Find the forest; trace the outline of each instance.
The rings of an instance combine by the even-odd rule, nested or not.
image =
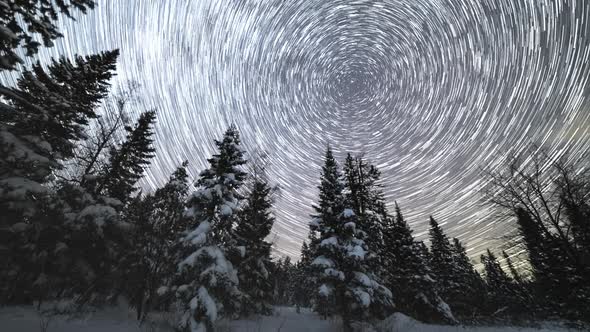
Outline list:
[[[232,124],[215,142],[218,152],[207,158],[209,165],[194,179],[189,177],[190,160],[179,165],[165,184],[152,192],[142,191],[139,183],[157,152],[152,143],[158,126],[155,110],[146,110],[133,122],[125,115],[125,96],[115,96],[110,89],[121,50],[112,50],[93,55],[54,59],[51,63],[36,63],[21,72],[15,86],[0,86],[0,304],[5,305],[33,305],[55,313],[83,311],[90,307],[108,306],[124,298],[141,322],[152,312],[175,312],[178,331],[214,331],[218,320],[272,314],[274,305],[310,308],[322,318],[340,317],[344,331],[358,331],[364,322],[380,321],[398,312],[427,323],[446,325],[478,325],[546,319],[566,320],[579,327],[590,321],[590,176],[588,169],[566,159],[551,160],[540,148],[508,160],[504,172],[487,172],[489,204],[508,217],[515,231],[507,248],[491,248],[478,259],[483,269],[478,272],[459,238],[450,238],[434,217],[424,221],[430,225],[427,241],[416,240],[399,204],[385,200],[381,175],[368,156],[348,154],[344,160],[337,160],[328,144],[322,159],[315,213],[303,222],[310,226],[298,261],[273,256],[270,235],[274,222],[273,207],[276,185],[265,174],[265,161],[242,149],[238,127]],[[67,5],[59,1],[39,17],[36,1],[26,1],[18,10],[26,24],[43,35],[44,46],[33,41],[11,10],[2,9],[3,20],[13,15],[0,45],[1,71],[14,71],[23,61],[15,49],[24,46],[31,57],[43,46],[49,47],[60,34],[54,23],[56,13],[75,9],[92,10],[92,1],[80,0]],[[105,107],[108,98],[116,98],[115,107]]]

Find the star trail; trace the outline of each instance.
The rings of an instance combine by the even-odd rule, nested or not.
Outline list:
[[[479,192],[484,184],[480,168],[501,169],[504,156],[523,150],[531,143],[545,146],[553,158],[567,153],[576,158],[590,151],[590,1],[532,0],[406,0],[384,1],[352,0],[258,0],[254,1],[100,0],[96,9],[74,21],[62,20],[63,38],[37,56],[45,64],[51,56],[93,53],[120,47],[121,51],[115,88],[134,80],[141,85],[138,103],[132,109],[133,115],[153,107],[157,112],[156,156],[142,185],[152,189],[162,184],[177,165],[188,158],[193,179],[206,165],[206,160],[215,150],[214,142],[231,123],[238,125],[246,151],[266,151],[269,155],[269,178],[282,189],[275,205],[277,220],[272,233],[276,252],[296,258],[308,231],[312,204],[316,201],[320,166],[326,145],[330,144],[341,161],[346,152],[361,153],[381,170],[388,203],[398,202],[418,238],[424,238],[428,225],[428,215],[432,214],[450,235],[461,238],[473,258],[488,247],[494,248],[511,226],[495,217]]]

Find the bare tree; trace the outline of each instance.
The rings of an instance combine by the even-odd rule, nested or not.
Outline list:
[[[572,161],[568,155],[558,158],[551,158],[546,151],[535,146],[531,146],[529,155],[523,156],[509,156],[506,163],[507,167],[503,171],[483,170],[487,181],[487,186],[484,190],[484,195],[489,202],[498,207],[507,215],[513,216],[519,207],[527,212],[539,227],[546,238],[555,240],[571,260],[579,266],[585,261],[580,247],[581,243],[575,238],[576,221],[573,215],[577,213],[589,216],[587,203],[590,196],[590,170],[578,161]],[[578,229],[577,233],[584,233]]]

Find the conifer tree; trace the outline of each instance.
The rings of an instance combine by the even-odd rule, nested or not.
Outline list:
[[[274,217],[271,212],[272,205],[271,196],[272,189],[264,178],[264,174],[255,174],[252,186],[244,206],[239,215],[239,222],[236,229],[236,234],[239,246],[245,248],[245,256],[239,266],[239,274],[240,288],[243,293],[242,314],[247,315],[254,313],[269,314],[273,311],[270,306],[272,296],[272,282],[269,269],[271,259],[270,255],[271,243],[264,240],[270,233],[274,221]]]
[[[506,310],[511,304],[516,304],[514,294],[512,294],[513,290],[511,286],[511,280],[501,267],[495,255],[487,248],[487,255],[481,255],[481,261],[484,267],[485,275],[485,279],[488,291],[488,296],[489,306],[490,304],[495,312]]]
[[[384,248],[383,226],[387,218],[389,218],[385,205],[384,198],[379,181],[380,173],[375,166],[369,164],[360,157],[353,158],[350,152],[346,158],[344,168],[344,198],[347,205],[351,207],[359,219],[358,224],[358,228],[366,233],[366,242],[372,249],[372,255],[375,257],[371,257],[372,270],[377,276],[382,278],[385,273],[386,267],[382,260]]]
[[[508,268],[511,274],[511,276],[514,281],[517,285],[523,285],[523,279],[521,275],[516,269],[510,257],[505,250],[504,251],[503,249],[502,254],[506,262]]]
[[[293,265],[290,258],[288,256],[273,262],[272,267],[273,292],[275,300],[275,304],[283,305],[287,305],[291,304],[292,288],[292,275]]]
[[[432,216],[430,218],[430,228],[429,233],[431,245],[430,249],[431,259],[430,263],[439,285],[439,288],[444,297],[448,300],[450,295],[453,295],[453,292],[456,286],[454,282],[454,269],[455,267],[453,253],[453,248],[442,228],[441,228]]]
[[[456,288],[453,299],[457,311],[462,312],[465,316],[466,312],[472,316],[478,313],[481,303],[479,297],[485,293],[484,281],[474,267],[467,255],[466,249],[457,238],[453,238],[452,250],[455,269],[453,274],[454,278],[459,284],[460,286]]]
[[[189,163],[185,162],[173,172],[168,181],[163,187],[157,189],[154,194],[142,197],[141,193],[132,199],[125,210],[124,219],[135,227],[131,241],[129,241],[127,250],[121,266],[124,291],[137,312],[137,319],[141,320],[156,305],[157,289],[162,285],[170,282],[170,278],[176,271],[176,263],[170,258],[174,257],[175,241],[179,236],[184,228],[182,216],[182,212],[186,204],[186,199],[188,192],[188,176],[186,168]]]
[[[9,104],[2,104],[7,111],[1,115],[0,132],[0,198],[3,219],[0,223],[9,226],[7,233],[2,232],[3,241],[10,249],[5,252],[9,255],[2,261],[10,262],[1,274],[2,284],[6,286],[5,300],[12,301],[48,300],[56,297],[69,297],[94,294],[109,289],[103,287],[113,266],[112,253],[116,248],[125,227],[120,221],[116,212],[106,198],[99,200],[74,184],[66,183],[54,183],[50,175],[61,168],[61,164],[71,157],[76,141],[84,139],[84,127],[90,119],[96,118],[95,108],[108,92],[109,79],[113,76],[118,50],[92,56],[76,57],[74,62],[64,59],[53,61],[46,71],[39,65],[35,65],[32,71],[25,72],[13,89],[2,88],[1,92]]]
[[[233,124],[225,133],[222,140],[216,142],[219,152],[209,159],[210,167],[201,173],[196,184],[197,190],[188,201],[187,222],[189,228],[186,233],[180,240],[180,262],[178,266],[179,272],[173,288],[184,313],[180,325],[181,329],[195,331],[212,331],[214,323],[220,315],[232,315],[239,307],[241,294],[238,288],[238,274],[228,257],[239,252],[232,228],[238,214],[241,197],[238,193],[245,178],[245,173],[240,169],[245,163],[240,145],[239,133]]]
[[[293,299],[298,313],[301,307],[310,307],[312,304],[312,299],[308,294],[313,294],[316,289],[316,280],[312,276],[312,268],[311,264],[312,260],[315,256],[307,244],[307,242],[304,242],[301,251],[301,258],[297,263],[295,269],[295,282],[294,280],[295,289]]]
[[[388,272],[386,278],[388,287],[395,294],[397,309],[423,321],[434,322],[457,323],[449,307],[437,293],[435,281],[428,265],[428,258],[420,251],[427,250],[420,241],[420,243],[415,242],[411,230],[404,219],[397,202],[395,206],[396,218],[388,218],[384,230],[385,245],[384,256]]]
[[[36,39],[36,34],[40,35],[42,41],[45,47],[49,47],[53,46],[53,41],[62,36],[57,26],[58,14],[61,13],[73,20],[73,10],[77,10],[84,14],[89,10],[93,9],[96,1],[90,0],[59,1],[43,0],[22,0],[17,2],[11,1],[0,7],[0,23],[2,26],[0,30],[0,70],[11,70],[16,69],[16,64],[23,63],[23,59],[19,57],[15,51],[18,48],[23,46],[26,51],[26,56],[34,56],[41,45]]]
[[[471,263],[468,260],[464,249],[460,243],[455,245],[451,244],[447,236],[432,216],[430,218],[430,228],[429,232],[431,245],[430,256],[430,264],[437,282],[439,293],[447,302],[456,314],[469,315],[473,314],[473,306],[465,302],[470,302],[474,300],[467,295],[475,293],[471,285],[477,285],[477,277],[470,268]],[[466,279],[463,277],[470,276]]]
[[[155,149],[152,147],[153,139],[153,127],[156,115],[154,111],[146,111],[140,115],[139,119],[134,127],[126,127],[127,135],[126,140],[118,147],[110,150],[109,161],[101,175],[100,183],[97,186],[96,192],[101,193],[119,200],[124,204],[131,197],[132,193],[136,191],[135,184],[142,176],[144,171],[144,167],[149,164],[149,160],[154,156]]]
[[[318,277],[319,288],[317,305],[323,315],[339,314],[344,320],[345,328],[350,329],[353,320],[365,320],[376,315],[382,315],[393,305],[391,292],[376,280],[370,264],[374,254],[364,240],[367,234],[358,226],[358,219],[352,209],[346,208],[342,191],[341,176],[337,164],[328,146],[326,153],[320,181],[320,203],[317,211],[321,214],[313,220],[312,229],[319,232],[319,242],[312,265],[319,272]]]

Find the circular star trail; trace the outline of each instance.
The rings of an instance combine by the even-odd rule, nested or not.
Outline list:
[[[498,247],[497,239],[511,228],[494,218],[479,191],[484,184],[479,168],[500,169],[504,155],[524,150],[531,142],[547,147],[552,157],[568,152],[576,158],[590,149],[590,105],[588,83],[590,73],[590,4],[586,0],[570,1],[530,0],[486,0],[482,1],[426,0],[367,1],[363,0],[259,0],[253,1],[103,0],[95,10],[73,22],[64,19],[61,27],[65,37],[39,55],[42,61],[57,55],[87,54],[119,47],[121,51],[116,86],[134,80],[140,84],[141,105],[132,110],[136,114],[147,107],[157,109],[157,156],[150,167],[144,185],[153,188],[163,183],[181,160],[189,159],[193,176],[206,166],[206,158],[214,152],[214,142],[232,122],[239,126],[246,151],[268,151],[270,179],[282,188],[275,206],[277,218],[273,236],[276,252],[297,258],[302,241],[306,238],[312,203],[316,201],[320,166],[326,145],[330,144],[341,160],[346,152],[361,153],[380,168],[389,204],[396,199],[419,238],[424,238],[429,213],[433,215],[452,236],[459,237],[468,247],[473,258],[487,247]]]

